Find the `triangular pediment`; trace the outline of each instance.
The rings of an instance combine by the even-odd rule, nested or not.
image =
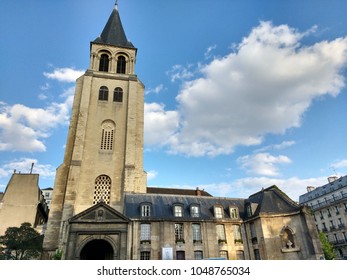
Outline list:
[[[108,205],[102,202],[99,203],[76,215],[70,219],[69,223],[128,223],[130,220],[125,216],[124,215]]]

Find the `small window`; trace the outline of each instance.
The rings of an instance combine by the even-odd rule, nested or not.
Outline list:
[[[223,208],[220,206],[215,206],[214,209],[215,214],[215,218],[223,218]]]
[[[177,217],[183,217],[183,207],[180,205],[175,205],[174,208],[174,216]]]
[[[220,258],[227,260],[229,259],[228,256],[228,251],[222,250],[220,252]]]
[[[150,260],[150,252],[148,251],[141,251],[140,254],[140,260]]]
[[[100,86],[99,93],[99,100],[104,101],[108,101],[108,88],[106,86],[102,86],[101,88]]]
[[[96,178],[95,182],[94,195],[93,204],[96,204],[100,202],[105,202],[103,203],[109,204],[110,203],[111,183],[111,179],[109,176],[105,175],[101,175]]]
[[[124,56],[119,56],[117,62],[117,73],[125,74],[126,70],[126,60]]]
[[[100,58],[99,69],[99,71],[108,72],[109,68],[109,56],[106,54],[102,54]]]
[[[147,217],[151,216],[151,206],[149,204],[145,204],[141,206],[141,216],[143,217]]]
[[[202,260],[203,258],[203,251],[194,251],[194,259],[197,260]]]
[[[236,256],[237,260],[245,260],[245,258],[244,251],[241,250],[237,250],[236,252]]]
[[[190,208],[191,217],[200,217],[200,210],[198,205],[192,205]]]
[[[113,101],[116,102],[122,102],[123,98],[123,92],[122,88],[118,87],[116,88],[115,88],[114,92]]]
[[[254,252],[255,260],[261,260],[260,253],[259,249],[254,249]]]

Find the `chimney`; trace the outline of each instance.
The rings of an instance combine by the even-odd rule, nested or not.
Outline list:
[[[316,188],[312,186],[307,186],[307,192],[310,192],[314,190]]]
[[[196,196],[201,196],[202,195],[201,190],[197,187],[195,192]]]
[[[336,180],[339,178],[336,176],[331,176],[329,177],[328,178],[328,182],[331,184]]]

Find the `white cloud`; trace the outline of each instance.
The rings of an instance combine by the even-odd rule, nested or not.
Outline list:
[[[276,176],[280,175],[278,169],[278,164],[287,164],[292,162],[288,157],[283,155],[275,156],[271,155],[268,153],[258,153],[258,154],[242,156],[237,159],[237,163],[248,173],[253,174],[267,176]]]
[[[64,100],[62,103],[52,103],[44,108],[31,108],[21,104],[16,104],[11,106],[1,102],[0,105],[0,151],[37,151],[41,152],[46,150],[46,148],[43,140],[50,136],[51,130],[60,124],[68,124],[70,109],[72,105],[73,96],[71,94],[74,90],[74,88],[70,88],[63,94]]]
[[[44,76],[50,79],[57,80],[61,82],[75,82],[77,78],[78,78],[83,75],[85,71],[81,70],[76,70],[72,68],[55,68],[53,72],[49,73],[45,72],[43,74]]]
[[[177,80],[185,80],[193,78],[195,70],[193,70],[193,65],[191,64],[187,65],[189,66],[175,65],[166,73],[170,78],[171,80],[171,82],[175,82]]]
[[[212,51],[216,49],[217,47],[217,45],[212,45],[214,46],[209,46],[204,54],[205,59],[209,59],[211,56]]]
[[[30,173],[32,163],[34,163],[34,165],[32,173],[41,175],[39,176],[42,177],[55,178],[55,167],[49,164],[44,164],[38,163],[38,159],[28,158],[21,158],[19,159],[15,159],[14,161],[7,163],[2,166],[2,170],[3,170],[8,173],[6,174],[12,173],[15,169],[17,173]]]
[[[168,140],[178,127],[178,115],[176,111],[165,111],[164,105],[156,103],[145,103],[144,108],[144,127],[145,145],[149,147],[152,146],[161,146],[166,144]]]
[[[151,171],[147,171],[147,180],[151,180],[155,178],[158,174],[159,173],[155,170],[149,170]]]
[[[347,159],[343,159],[345,160],[336,161],[335,163],[331,164],[332,169],[333,168],[338,168],[336,169],[342,168],[346,168],[347,166]]]
[[[300,126],[303,115],[314,99],[325,95],[336,96],[344,86],[344,78],[341,72],[347,63],[347,38],[341,38],[331,41],[322,41],[309,46],[301,46],[300,40],[315,30],[313,29],[302,33],[286,25],[274,26],[269,22],[261,22],[238,46],[237,50],[222,58],[216,58],[209,64],[197,67],[201,77],[190,81],[185,81],[180,92],[177,97],[180,120],[180,130],[168,141],[170,145],[169,150],[173,153],[180,153],[192,156],[215,156],[219,154],[230,154],[236,145],[248,146],[261,144],[267,133],[284,134],[286,130]],[[194,74],[193,67],[184,67],[180,65],[175,65],[170,73],[172,81],[180,79],[191,79]]]
[[[278,144],[277,144],[266,146],[256,150],[255,152],[263,152],[269,150],[282,150],[287,148],[296,144],[296,142],[294,141],[283,141],[282,143]]]
[[[164,90],[165,88],[163,84],[161,84],[159,85],[154,88],[150,88],[145,91],[145,93],[146,95],[152,93],[158,94]]]

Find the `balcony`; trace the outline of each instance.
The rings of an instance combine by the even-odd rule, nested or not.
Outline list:
[[[332,226],[330,226],[330,230],[335,230],[336,228],[334,225]]]
[[[343,245],[347,244],[347,240],[339,239],[340,240],[336,240],[331,243],[335,246],[339,245]]]
[[[329,230],[327,228],[323,228],[322,230],[323,232],[327,232]]]
[[[338,225],[339,230],[340,229],[344,229],[345,228],[345,224],[343,223],[342,223]]]

